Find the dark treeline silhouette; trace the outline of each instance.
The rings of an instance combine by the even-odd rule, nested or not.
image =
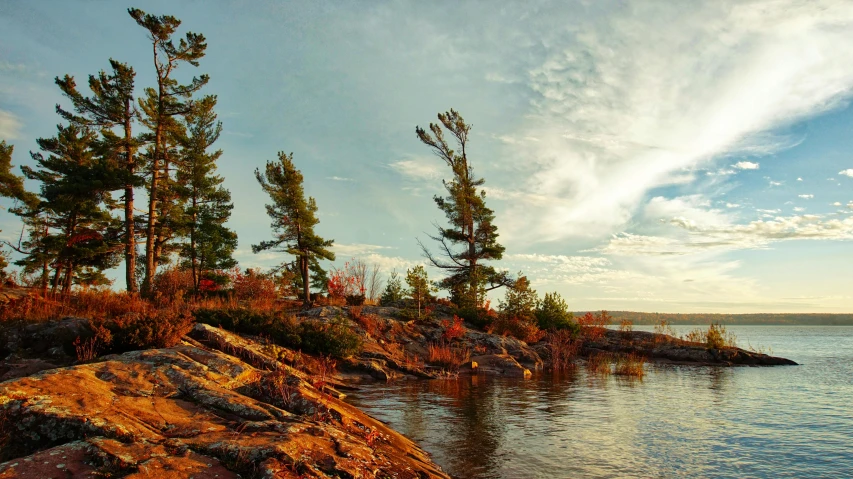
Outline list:
[[[608,311],[611,317],[611,324],[619,324],[623,320],[628,320],[637,325],[652,325],[660,323],[662,319],[673,325],[699,325],[715,323],[737,325],[853,325],[853,314],[811,313],[754,313],[748,314],[726,313],[656,313],[621,311]],[[576,312],[576,316],[582,316],[586,312]]]

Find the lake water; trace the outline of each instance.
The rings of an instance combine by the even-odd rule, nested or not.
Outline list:
[[[641,380],[589,375],[581,367],[573,374],[543,374],[528,380],[474,376],[452,381],[411,380],[366,386],[349,400],[419,443],[445,471],[458,478],[706,477],[710,478],[853,477],[853,326],[730,326],[741,346],[772,347],[772,354],[795,360],[801,366],[737,368],[647,365],[646,376]],[[675,327],[679,333],[691,328]]]

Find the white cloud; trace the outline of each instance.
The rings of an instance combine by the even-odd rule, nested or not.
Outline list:
[[[794,207],[793,210],[795,212],[803,212],[807,209],[803,207]]]
[[[439,158],[422,158],[407,160],[403,160],[392,163],[389,166],[402,175],[413,180],[433,180],[441,177],[441,166]]]
[[[330,177],[326,177],[326,179],[334,181],[351,182],[355,181],[354,179],[345,177],[332,176]]]
[[[17,117],[11,113],[0,109],[0,139],[7,140],[15,140],[21,138],[21,132],[23,125]]]
[[[795,180],[801,182],[804,180],[800,177],[799,177]]]
[[[742,170],[755,170],[759,169],[759,164],[754,162],[745,161],[741,161],[731,166],[734,168]]]
[[[836,202],[832,203],[832,206],[842,206],[842,203],[840,202]]]
[[[533,96],[533,111],[522,122],[518,135],[540,138],[535,144],[507,145],[522,152],[532,173],[526,188],[556,200],[535,211],[525,204],[514,205],[503,219],[506,235],[551,241],[573,236],[597,236],[617,230],[631,219],[643,196],[652,188],[673,183],[678,173],[742,151],[762,151],[759,147],[781,143],[761,136],[773,128],[838,107],[848,99],[853,83],[853,63],[838,60],[853,56],[849,25],[853,20],[853,3],[829,1],[811,3],[779,0],[729,4],[707,2],[690,9],[676,8],[670,3],[646,3],[619,9],[592,20],[567,24],[565,17],[553,21],[565,23],[562,29],[543,30],[546,57],[529,69],[528,87]]]
[[[726,203],[726,207],[729,208],[740,208],[741,206],[740,204],[732,203]]]
[[[813,199],[815,195],[811,194],[801,194],[797,197],[804,199]]]
[[[851,177],[853,177],[853,169],[844,169],[846,170],[839,171],[838,174],[841,175]]]

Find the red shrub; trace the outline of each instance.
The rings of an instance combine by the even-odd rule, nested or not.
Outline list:
[[[442,325],[444,329],[442,336],[442,339],[449,342],[455,339],[463,337],[465,333],[465,329],[463,323],[463,319],[455,315],[454,314],[452,321],[446,320],[442,321]]]

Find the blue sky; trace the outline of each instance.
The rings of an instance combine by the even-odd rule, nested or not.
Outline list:
[[[64,102],[52,79],[67,73],[81,80],[107,66],[110,57],[135,66],[139,88],[153,84],[149,43],[125,11],[129,6],[182,19],[182,29],[205,34],[209,50],[198,69],[181,67],[179,77],[208,72],[212,80],[204,92],[218,95],[223,130],[220,169],[236,205],[230,225],[241,237],[237,257],[244,266],[272,266],[285,258],[271,254],[253,255],[249,247],[270,235],[262,193],[252,174],[279,151],[292,152],[320,209],[318,233],[335,239],[339,265],[352,256],[399,271],[423,261],[416,242],[444,219],[431,200],[449,171],[415,137],[414,126],[426,126],[439,111],[456,108],[473,126],[469,152],[476,174],[483,176],[507,256],[496,266],[527,273],[537,291],[560,291],[573,308],[675,312],[853,312],[853,124],[853,2],[776,0],[732,2],[315,2],[140,2],[130,5],[107,1],[3,2],[0,6],[0,137],[15,145],[14,164],[27,164],[36,138],[52,136],[59,119],[53,105]],[[0,211],[0,234],[11,239],[21,230],[14,216]]]

